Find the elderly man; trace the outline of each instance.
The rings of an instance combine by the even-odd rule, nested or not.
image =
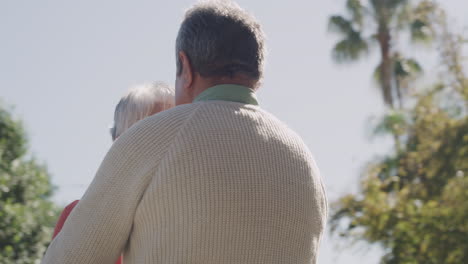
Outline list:
[[[278,263],[307,264],[316,262],[317,250],[326,220],[327,206],[323,185],[313,158],[300,137],[272,115],[261,109],[255,95],[262,79],[264,59],[264,37],[260,26],[251,16],[234,4],[226,2],[201,2],[188,10],[179,30],[176,42],[177,71],[176,78],[176,107],[148,118],[131,128],[117,140],[103,161],[91,185],[60,233],[47,250],[43,263],[112,263],[124,251],[124,263],[176,263],[231,264]]]

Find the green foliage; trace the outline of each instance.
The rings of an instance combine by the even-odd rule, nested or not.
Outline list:
[[[360,185],[361,189],[359,193],[344,196],[334,203],[331,222],[331,231],[354,242],[361,241],[380,244],[386,252],[380,262],[390,264],[435,263],[453,264],[468,263],[468,96],[468,77],[463,66],[463,38],[449,32],[447,24],[441,23],[440,28],[439,48],[443,69],[440,82],[427,90],[414,95],[415,104],[411,107],[389,112],[375,128],[375,135],[387,134],[395,138],[395,151],[369,163],[365,171]]]
[[[48,200],[51,196],[53,190],[50,181],[50,177],[45,167],[40,165],[33,159],[25,157],[27,148],[25,134],[20,122],[14,120],[9,112],[0,105],[0,264],[22,264],[37,263],[45,250],[51,238],[52,229],[57,217],[57,208]]]
[[[394,70],[396,77],[402,79],[407,78],[411,76],[415,76],[420,73],[422,72],[422,68],[416,60],[411,58],[403,58],[396,56],[394,58]]]
[[[408,125],[407,124],[407,118],[403,112],[399,111],[391,111],[389,114],[385,115],[381,122],[375,127],[374,132],[375,135],[390,134],[402,135],[406,130]]]
[[[0,166],[7,166],[11,165],[11,162],[17,158],[24,155],[26,152],[26,142],[22,125],[12,119],[10,113],[0,107],[0,159],[2,162]],[[7,170],[7,167],[3,168]]]
[[[434,104],[433,96],[423,96],[411,113],[412,118],[406,131],[407,138],[404,150],[398,154],[389,156],[370,164],[361,183],[361,194],[345,196],[335,203],[332,221],[332,231],[346,237],[374,243],[381,243],[388,253],[381,262],[386,263],[468,263],[468,191],[468,117],[461,119],[453,119]],[[400,129],[394,130],[393,125],[405,122],[399,115],[389,115],[378,130],[390,133],[401,133]]]
[[[410,14],[408,14],[406,18],[409,24],[410,28],[410,32],[412,41],[418,43],[427,43],[433,40],[436,34],[433,26],[434,22],[431,20],[435,19],[433,17],[436,12],[440,11],[434,3],[433,1],[423,1],[414,8]]]
[[[409,33],[413,43],[430,43],[434,37],[433,20],[437,13],[438,8],[432,1],[424,0],[373,0],[369,1],[353,0],[346,0],[346,15],[332,15],[329,20],[329,30],[337,34],[341,37],[332,49],[332,58],[339,63],[347,63],[356,61],[366,56],[373,46],[378,46],[382,58],[375,70],[374,76],[378,82],[384,102],[393,109],[398,101],[402,105],[403,97],[407,92],[408,87],[407,83],[419,75],[422,71],[421,66],[413,59],[407,58],[396,48],[399,37],[402,33]]]
[[[337,32],[345,36],[338,42],[336,44],[333,49],[333,57],[336,61],[341,63],[350,62],[357,60],[364,55],[368,53],[369,49],[368,44],[366,40],[362,38],[361,33],[357,30],[353,24],[353,22],[348,20],[341,16],[331,16],[329,23],[329,31]]]
[[[357,25],[360,27],[362,27],[364,16],[364,11],[365,11],[361,0],[348,0],[346,3],[346,7],[348,11],[352,16],[352,21]]]

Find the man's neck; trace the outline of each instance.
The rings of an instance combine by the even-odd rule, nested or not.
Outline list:
[[[244,86],[249,88],[255,91],[257,87],[258,82],[246,77],[240,76],[242,77],[228,78],[230,77],[208,78],[204,78],[200,76],[197,74],[195,81],[194,88],[193,98],[195,98],[207,89],[208,89],[214,86],[224,84],[231,84]]]

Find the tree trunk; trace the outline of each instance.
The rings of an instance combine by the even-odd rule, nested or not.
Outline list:
[[[391,56],[391,36],[388,27],[385,22],[380,22],[378,30],[378,40],[380,48],[381,54],[380,74],[381,76],[380,81],[384,102],[392,108],[394,108],[394,100],[392,88],[392,68],[393,64]]]

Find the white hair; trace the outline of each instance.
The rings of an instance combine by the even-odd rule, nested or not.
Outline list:
[[[162,82],[157,82],[153,83],[146,83],[132,87],[120,100],[115,109],[114,118],[114,123],[110,130],[111,134],[113,140],[117,139],[122,133],[138,121],[156,113],[165,110],[174,106],[174,89]]]

